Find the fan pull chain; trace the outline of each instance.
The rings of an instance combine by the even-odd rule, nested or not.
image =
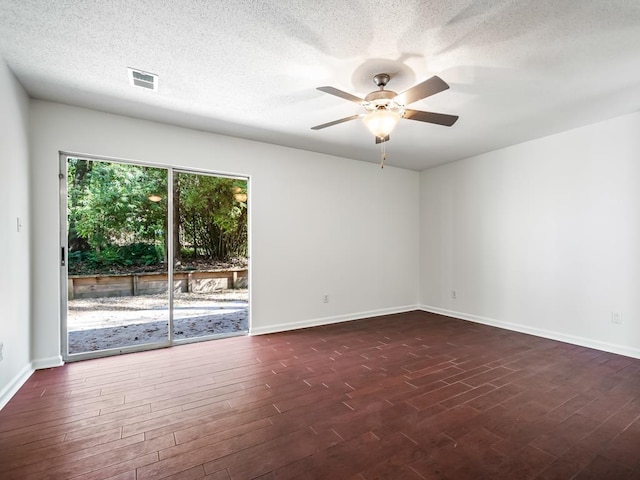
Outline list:
[[[382,170],[384,167],[384,163],[386,159],[386,152],[385,145],[386,141],[384,139],[381,143],[381,163],[380,165]]]

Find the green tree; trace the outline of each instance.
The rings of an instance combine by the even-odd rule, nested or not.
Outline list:
[[[180,209],[179,213],[181,229],[182,246],[190,246],[196,256],[219,260],[227,260],[234,257],[247,257],[247,216],[246,181],[242,180],[205,175],[198,175],[180,172],[175,179],[180,182]]]
[[[70,162],[68,179],[69,183],[69,212],[70,226],[76,235],[86,240],[91,248],[97,252],[109,245],[115,244],[122,245],[140,242],[153,242],[164,241],[164,233],[166,220],[166,170],[132,165],[94,161],[75,160]],[[153,195],[158,195],[162,198],[157,203],[149,199]],[[89,164],[82,167],[81,162]]]
[[[90,258],[95,267],[104,267],[108,264],[134,265],[140,262],[148,265],[155,249],[159,249],[166,260],[167,208],[167,170],[134,165],[76,159],[70,159],[68,164],[69,256],[71,262],[81,253]],[[176,172],[172,188],[174,224],[173,235],[175,259],[179,262],[183,251],[197,258],[213,261],[247,257],[247,181],[201,174]]]

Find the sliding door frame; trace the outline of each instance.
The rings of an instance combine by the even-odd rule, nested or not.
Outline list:
[[[247,182],[247,193],[250,199],[250,176],[246,175],[223,173],[193,168],[186,168],[163,164],[72,152],[59,151],[59,203],[60,207],[59,224],[59,237],[58,260],[60,268],[60,320],[61,354],[64,361],[69,362],[170,347],[176,345],[206,341],[226,336],[236,336],[236,334],[197,337],[192,339],[174,340],[174,262],[173,227],[174,219],[173,210],[174,204],[173,191],[174,173],[198,174],[243,180]],[[167,229],[165,233],[167,249],[168,301],[169,314],[168,321],[168,334],[167,341],[72,354],[68,350],[68,333],[67,329],[68,301],[68,205],[67,163],[69,158],[76,158],[89,161],[99,161],[162,169],[167,171]],[[251,323],[251,230],[250,225],[251,217],[250,200],[247,214],[248,268],[249,292],[248,319],[249,331]]]

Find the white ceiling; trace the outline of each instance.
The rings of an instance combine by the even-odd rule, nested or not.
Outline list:
[[[450,128],[402,119],[386,145],[387,164],[418,170],[634,111],[640,110],[640,2],[636,0],[407,0],[386,1],[310,0],[209,0],[0,0],[0,54],[32,97],[45,99],[277,144],[373,162],[380,161],[380,147],[359,120],[313,132],[309,127],[361,112],[358,105],[314,89],[325,84],[362,96],[376,88],[370,78],[376,73],[388,73],[393,77],[387,88],[400,92],[436,74],[450,84],[451,89],[413,104],[411,108],[460,115],[460,121]],[[129,86],[127,72],[128,65],[160,75],[158,93]]]

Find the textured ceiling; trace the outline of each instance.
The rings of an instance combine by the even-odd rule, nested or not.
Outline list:
[[[636,0],[502,0],[292,1],[55,0],[0,0],[0,54],[32,97],[45,99],[277,144],[375,162],[380,160],[380,148],[360,120],[313,132],[309,127],[360,112],[360,106],[314,89],[327,84],[361,96],[375,89],[370,77],[383,71],[393,76],[387,88],[399,92],[437,73],[452,86],[449,90],[412,104],[412,108],[460,115],[460,121],[450,128],[402,119],[386,147],[388,164],[417,170],[587,124],[640,109],[640,2]],[[127,76],[128,65],[160,75],[158,93],[129,86]]]

